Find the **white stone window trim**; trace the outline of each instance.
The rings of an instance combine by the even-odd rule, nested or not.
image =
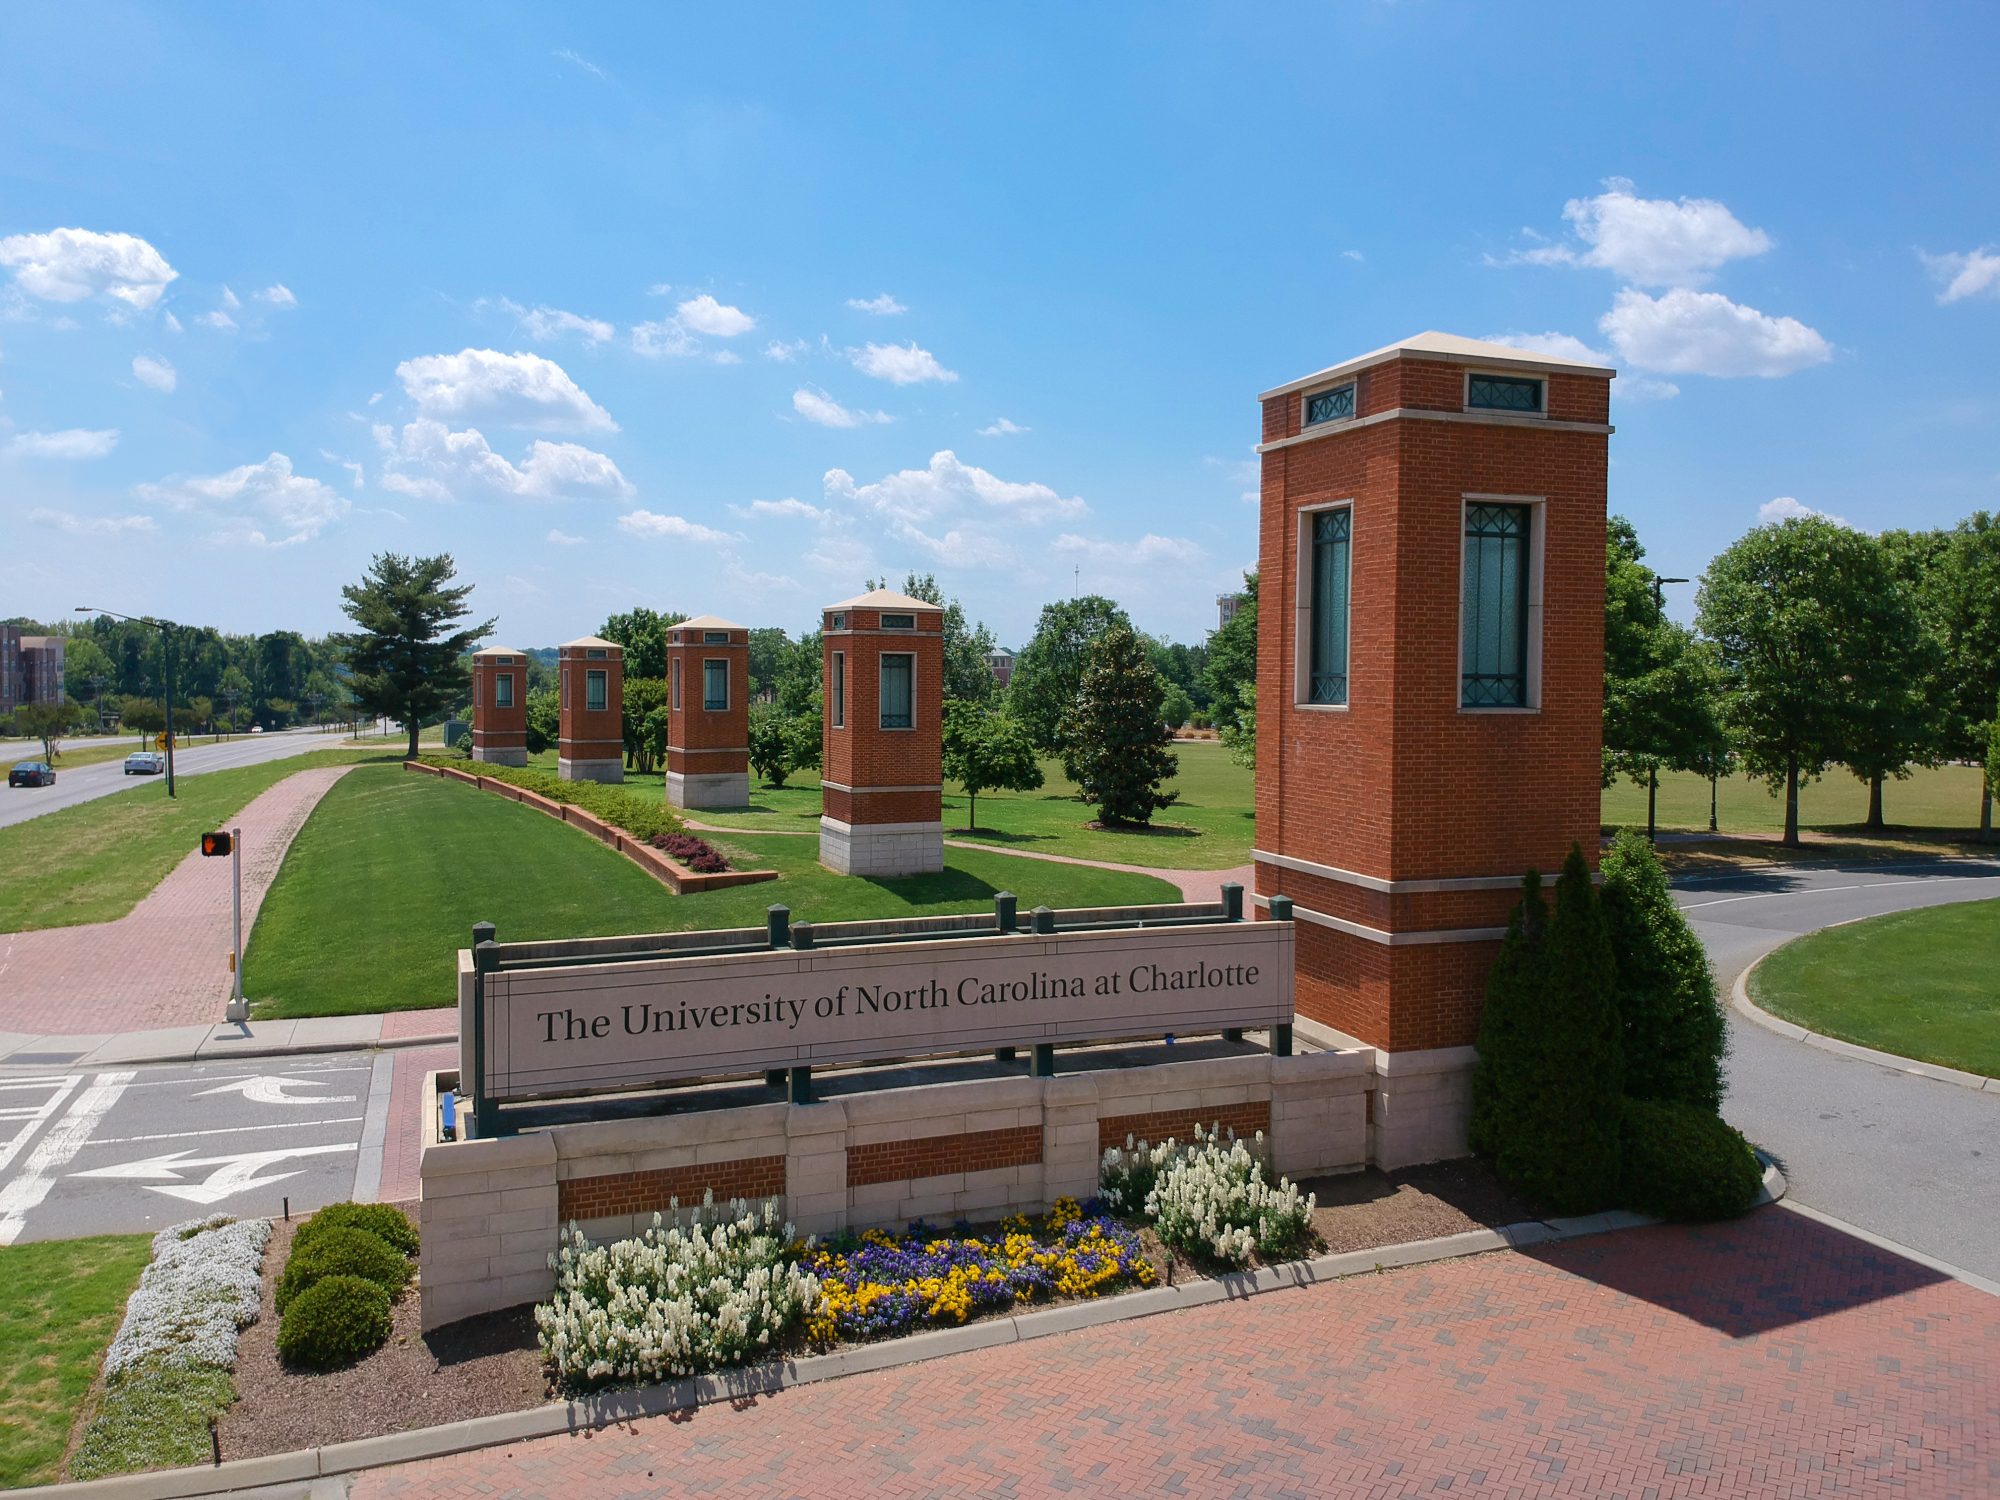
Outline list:
[[[608,712],[609,697],[608,692],[608,669],[588,669],[584,676],[583,712]],[[602,683],[602,692],[597,701],[593,702],[592,686]]]
[[[1313,616],[1312,583],[1312,524],[1317,513],[1341,509],[1355,511],[1355,500],[1350,497],[1300,506],[1297,514],[1293,633],[1293,708],[1309,712],[1343,714],[1349,712],[1353,695],[1353,652],[1352,629],[1353,564],[1356,517],[1350,514],[1347,627],[1349,702],[1340,704],[1317,704],[1310,701],[1311,679],[1310,635]]]
[[[672,659],[670,673],[670,712],[682,712],[683,659],[677,655]]]
[[[1520,371],[1471,367],[1464,372],[1462,384],[1461,406],[1467,413],[1497,414],[1527,421],[1544,421],[1548,419],[1549,395],[1549,380],[1544,376],[1527,374]],[[1470,385],[1474,378],[1493,379],[1535,384],[1540,387],[1540,409],[1531,413],[1509,408],[1473,406],[1470,400]]]
[[[1540,714],[1542,705],[1541,690],[1544,623],[1543,597],[1546,526],[1546,497],[1477,492],[1462,493],[1455,540],[1458,559],[1458,606],[1455,639],[1458,661],[1451,683],[1456,713],[1475,716],[1511,716]],[[1524,706],[1470,706],[1463,704],[1464,650],[1464,543],[1466,510],[1481,503],[1526,507],[1529,511],[1529,565]]]
[[[730,705],[728,659],[704,657],[702,661],[703,669],[703,712],[727,712]],[[711,702],[708,694],[709,668],[718,666],[722,668],[722,700],[719,705]]]
[[[494,673],[494,686],[493,707],[497,709],[514,707],[514,674],[510,671]]]
[[[831,728],[844,730],[846,726],[846,651],[833,651],[830,672],[832,689],[831,693],[832,703]]]
[[[1300,392],[1299,419],[1301,432],[1330,430],[1355,421],[1360,415],[1360,375],[1356,373]],[[1314,421],[1309,418],[1310,404],[1314,398],[1344,387],[1352,387],[1354,391],[1353,410],[1345,417],[1326,418]]]

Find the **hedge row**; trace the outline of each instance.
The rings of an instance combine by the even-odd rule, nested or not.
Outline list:
[[[411,1259],[418,1247],[417,1230],[404,1213],[388,1205],[339,1203],[321,1209],[297,1231],[274,1297],[281,1318],[276,1347],[285,1364],[307,1369],[329,1369],[350,1363],[381,1347],[391,1332],[390,1304],[403,1292],[414,1270]]]
[[[657,837],[683,833],[684,826],[680,818],[663,803],[653,804],[622,792],[613,785],[589,781],[564,781],[552,772],[537,767],[509,767],[483,763],[469,763],[451,756],[421,755],[418,761],[432,767],[470,773],[529,791],[552,802],[574,805],[639,840],[650,842]]]

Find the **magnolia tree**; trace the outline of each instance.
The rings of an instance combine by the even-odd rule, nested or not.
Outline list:
[[[946,776],[960,783],[968,795],[968,832],[977,829],[976,798],[984,790],[1032,791],[1044,785],[1044,776],[1032,741],[1025,727],[1011,716],[971,701],[955,700],[946,704],[943,731],[943,769]]]

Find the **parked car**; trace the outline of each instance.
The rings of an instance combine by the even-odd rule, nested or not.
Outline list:
[[[138,751],[128,755],[123,764],[124,775],[147,775],[164,773],[166,766],[165,755],[151,751]]]
[[[12,766],[8,775],[8,787],[27,787],[50,786],[55,783],[56,775],[51,765],[41,761],[23,761]]]

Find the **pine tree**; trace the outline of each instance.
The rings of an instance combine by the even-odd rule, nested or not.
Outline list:
[[[1153,812],[1177,801],[1178,793],[1161,791],[1161,785],[1177,773],[1178,759],[1171,753],[1172,733],[1161,716],[1163,689],[1148,652],[1129,626],[1118,623],[1089,646],[1074,706],[1062,725],[1066,769],[1078,787],[1078,800],[1098,805],[1100,821],[1109,826],[1143,826],[1150,822]]]
[[[1722,1061],[1727,1049],[1727,1029],[1706,951],[1672,898],[1665,871],[1648,841],[1631,829],[1619,832],[1601,865],[1604,876],[1601,902],[1618,969],[1615,994],[1621,1026],[1625,1093],[1632,1098],[1685,1103],[1718,1112],[1722,1093]]]
[[[1548,915],[1541,893],[1542,880],[1539,871],[1531,870],[1524,876],[1522,897],[1511,914],[1505,938],[1488,977],[1477,1045],[1479,1060],[1473,1077],[1469,1143],[1476,1155],[1491,1158],[1499,1156],[1501,1140],[1510,1136],[1509,1104],[1521,1094],[1525,1037],[1529,1035],[1540,977],[1541,951]]]
[[[464,605],[472,586],[448,587],[456,572],[450,555],[414,559],[387,552],[376,556],[364,581],[343,587],[343,611],[356,623],[357,631],[330,637],[341,648],[350,670],[349,688],[356,702],[368,713],[394,717],[407,728],[409,759],[417,757],[420,728],[426,718],[458,702],[469,690],[470,674],[464,655],[495,627],[493,621],[453,630],[469,613]]]

